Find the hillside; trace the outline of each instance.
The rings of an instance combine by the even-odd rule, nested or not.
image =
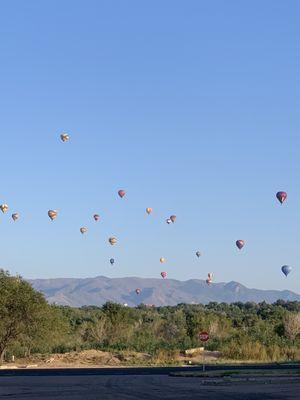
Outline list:
[[[229,303],[238,301],[245,302],[249,301],[256,302],[266,301],[268,304],[280,299],[294,301],[300,301],[300,295],[290,291],[266,290],[250,289],[237,282],[232,281],[228,283],[215,283],[209,286],[202,280],[193,279],[185,281],[181,281],[170,279],[165,280],[159,279],[130,277],[118,278],[111,278],[100,276],[99,277],[80,279],[71,278],[41,279],[29,280],[34,288],[44,293],[49,302],[77,307],[85,305],[101,305],[108,301],[123,303],[133,306],[137,305],[141,303],[148,304],[153,304],[157,306],[168,305],[175,305],[179,303],[201,303],[205,304],[212,301]],[[135,293],[136,287],[141,289],[140,296]]]

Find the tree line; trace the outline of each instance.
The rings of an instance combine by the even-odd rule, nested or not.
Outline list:
[[[129,350],[154,354],[161,350],[171,350],[183,351],[187,349],[201,346],[198,333],[204,330],[210,333],[210,341],[205,345],[208,350],[220,351],[224,359],[277,361],[282,360],[300,360],[300,302],[279,300],[273,304],[248,302],[222,303],[211,302],[207,305],[197,304],[180,304],[176,306],[150,307],[142,304],[134,308],[124,306],[116,303],[108,302],[101,307],[91,306],[76,308],[48,304],[43,295],[32,288],[30,284],[19,276],[11,276],[8,271],[0,270],[0,362],[10,359],[12,354],[18,357],[25,357],[35,353],[61,353],[91,349],[108,350]]]

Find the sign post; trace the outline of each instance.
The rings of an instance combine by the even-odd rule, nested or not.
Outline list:
[[[199,333],[199,339],[203,342],[205,343],[206,342],[209,340],[209,336],[208,332],[204,331]],[[203,372],[205,372],[205,348],[203,345]]]

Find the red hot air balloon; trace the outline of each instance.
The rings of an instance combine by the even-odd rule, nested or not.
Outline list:
[[[161,275],[163,279],[165,279],[167,275],[167,273],[163,271],[162,273],[161,271]]]
[[[283,191],[278,191],[280,192],[277,192],[276,196],[280,203],[283,204],[283,203],[286,199],[287,197],[287,193]]]
[[[125,190],[120,190],[119,189],[118,194],[120,197],[121,198],[123,198],[124,197],[126,193]]]
[[[244,240],[237,240],[236,242],[236,246],[239,247],[237,248],[241,250],[244,246],[245,243]]]

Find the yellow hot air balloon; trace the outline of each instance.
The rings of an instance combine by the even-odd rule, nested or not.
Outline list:
[[[8,211],[8,205],[6,204],[1,204],[0,207],[1,211],[4,213]]]
[[[108,240],[111,245],[115,245],[117,243],[117,239],[114,237],[110,237]]]
[[[48,213],[48,215],[51,220],[55,220],[57,217],[58,212],[55,210],[49,210]]]
[[[146,212],[148,215],[152,213],[152,208],[148,207],[147,209],[146,207]]]
[[[161,263],[165,263],[166,259],[163,257],[161,257],[160,260]]]

